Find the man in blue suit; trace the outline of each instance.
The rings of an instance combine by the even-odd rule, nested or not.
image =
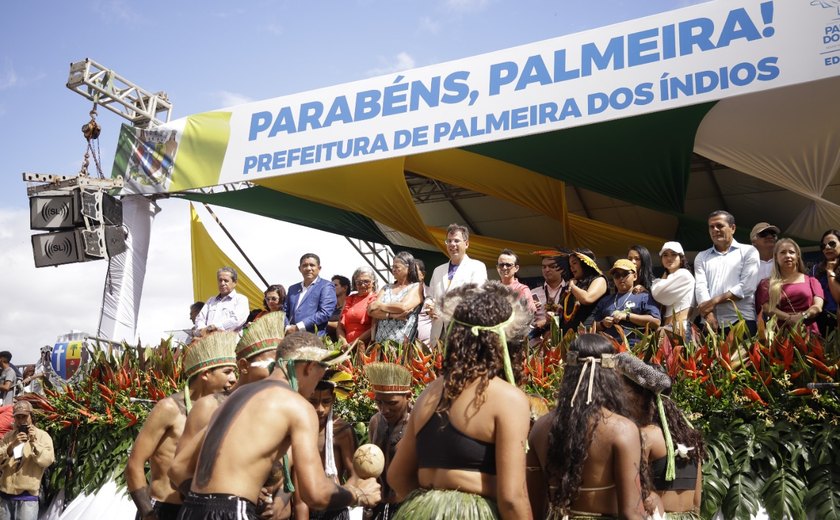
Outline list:
[[[328,321],[336,306],[336,296],[333,283],[318,276],[321,269],[320,258],[314,253],[305,253],[300,260],[299,270],[303,277],[303,282],[292,285],[289,289],[284,306],[286,317],[286,334],[297,331],[317,332],[318,336],[323,336],[326,332]]]

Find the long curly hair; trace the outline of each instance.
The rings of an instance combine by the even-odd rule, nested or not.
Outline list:
[[[504,362],[502,345],[498,333],[488,330],[479,330],[477,335],[473,334],[471,326],[492,326],[505,322],[513,315],[513,320],[504,328],[515,380],[521,380],[524,354],[531,314],[526,305],[521,302],[517,293],[496,281],[487,281],[483,285],[469,284],[457,288],[447,293],[442,302],[441,315],[449,323],[445,343],[446,349],[442,367],[444,382],[443,396],[437,407],[437,413],[445,413],[467,385],[477,379],[476,400],[480,407],[484,397],[484,392],[493,376],[504,377]]]
[[[672,441],[676,444],[681,444],[694,449],[688,452],[690,458],[699,466],[705,458],[706,452],[702,434],[691,426],[678,406],[668,396],[662,396],[662,401],[665,414],[672,437]],[[655,423],[662,427],[658,413],[654,417]]]
[[[589,388],[589,375],[581,381],[575,406],[571,407],[571,399],[580,378],[583,364],[566,365],[560,387],[557,408],[550,428],[547,467],[550,503],[561,510],[567,510],[576,499],[583,479],[583,470],[596,427],[603,417],[604,409],[626,417],[623,387],[620,374],[615,370],[594,364],[595,372],[592,391],[592,402],[587,405],[579,397],[586,396]],[[569,352],[577,352],[578,359],[590,357],[601,358],[603,354],[616,354],[613,344],[601,335],[583,334],[573,340],[569,347]]]

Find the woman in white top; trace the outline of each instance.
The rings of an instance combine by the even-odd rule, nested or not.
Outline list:
[[[664,306],[663,319],[663,324],[683,336],[688,329],[688,319],[690,311],[694,304],[695,279],[688,267],[683,248],[679,242],[669,241],[664,244],[660,251],[661,262],[665,270],[662,277],[654,280],[651,287],[651,294],[656,301]]]

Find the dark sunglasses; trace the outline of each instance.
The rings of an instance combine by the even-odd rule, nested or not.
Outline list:
[[[758,237],[763,238],[770,237],[770,236],[774,237],[778,236],[776,232],[772,230],[765,230],[757,234]]]
[[[822,249],[828,248],[833,249],[839,244],[837,242],[832,240],[821,245]]]
[[[622,279],[626,278],[630,273],[631,275],[631,271],[617,271],[611,274],[614,279]]]
[[[509,263],[497,263],[497,267],[506,269],[514,267],[517,264]]]

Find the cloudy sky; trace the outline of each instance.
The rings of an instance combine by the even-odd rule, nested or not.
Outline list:
[[[89,118],[90,103],[65,87],[70,63],[89,57],[153,92],[167,91],[176,117],[470,56],[695,4],[702,0],[650,0],[642,3],[623,0],[429,0],[424,2],[361,0],[300,2],[265,0],[237,4],[219,1],[171,1],[80,0],[73,2],[14,2],[5,6],[0,25],[0,138],[3,154],[0,196],[0,254],[5,301],[0,317],[0,349],[11,349],[18,364],[35,361],[39,347],[72,330],[96,331],[107,264],[103,261],[36,269],[32,258],[26,190],[20,174],[26,172],[72,175],[78,173],[86,146],[79,129]],[[163,331],[188,326],[187,308],[192,299],[188,204],[165,199],[154,226],[138,331],[144,343],[156,342]],[[298,281],[297,260],[302,252],[312,250],[322,255],[323,275],[348,274],[363,261],[343,238],[220,208],[216,211],[269,281],[290,284]],[[99,142],[104,173],[109,176],[121,119],[100,108],[99,121],[103,128]],[[228,254],[244,265],[205,214],[203,221]]]

